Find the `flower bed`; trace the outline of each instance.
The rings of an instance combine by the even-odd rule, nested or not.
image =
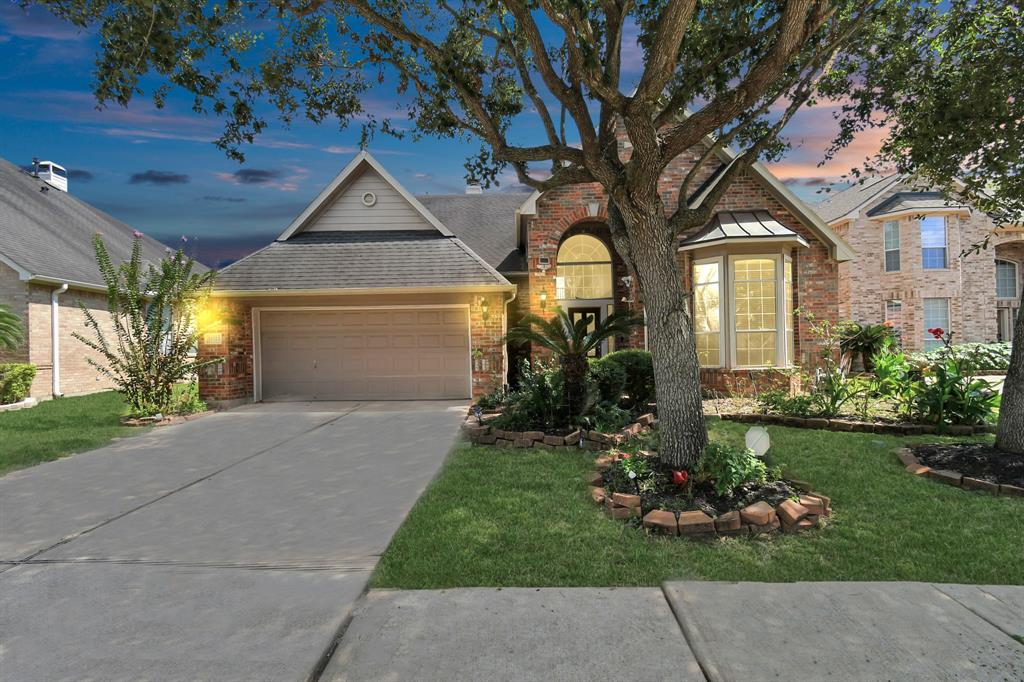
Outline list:
[[[897,448],[894,452],[910,473],[920,476],[924,476],[941,483],[970,490],[979,490],[993,494],[1024,497],[1024,486],[1000,481],[999,476],[1016,475],[1013,479],[1014,483],[1021,483],[1021,470],[1024,470],[1024,457],[1007,453],[1000,453],[987,444],[964,443],[956,444],[918,445],[913,448],[907,447]],[[1003,467],[995,474],[989,473],[986,467],[980,467],[978,462],[973,462],[969,451],[958,457],[950,457],[950,452],[957,449],[971,450],[989,450],[993,452],[979,452],[980,457],[990,457],[994,454],[1014,460],[1012,465]],[[949,468],[934,468],[928,464],[959,467],[962,471]],[[1015,468],[1017,474],[1007,474]]]
[[[616,433],[605,433],[595,430],[584,430],[578,429],[565,433],[546,433],[542,431],[509,431],[496,428],[486,424],[485,418],[496,416],[496,413],[479,417],[470,414],[463,424],[463,432],[472,443],[480,445],[492,445],[503,448],[574,449],[581,448],[598,451],[623,442],[653,428],[657,423],[655,416],[649,413],[640,416],[633,423]]]
[[[209,410],[185,415],[174,415],[136,418],[125,418],[121,420],[122,425],[127,426],[166,426],[178,424],[197,419],[209,415],[214,414],[217,410]]]
[[[775,424],[790,427],[820,429],[835,431],[874,433],[903,436],[941,433],[947,435],[964,436],[977,434],[996,433],[996,427],[992,425],[948,425],[941,429],[936,424],[923,424],[863,421],[841,418],[823,418],[803,417],[775,414],[756,414],[752,413],[730,414],[719,415],[724,420],[748,423]]]
[[[641,452],[634,455],[613,452],[595,459],[596,468],[589,481],[591,498],[613,519],[638,519],[641,526],[651,531],[668,535],[701,538],[759,535],[778,531],[793,532],[805,531],[818,526],[821,518],[831,516],[831,500],[827,496],[808,490],[797,492],[803,485],[790,481],[779,480],[764,484],[744,485],[720,497],[706,490],[697,509],[666,509],[654,506],[664,503],[664,498],[659,499],[648,494],[608,493],[605,488],[607,474],[614,463],[633,457],[655,458],[655,453]],[[670,472],[671,480],[680,485],[688,484],[689,472]],[[750,503],[741,502],[739,508],[729,508],[744,499]]]

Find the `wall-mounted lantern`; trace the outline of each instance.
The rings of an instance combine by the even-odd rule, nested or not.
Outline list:
[[[548,296],[546,291],[542,291],[539,298],[540,300],[540,306],[542,310],[545,310],[547,306],[547,302]]]
[[[490,311],[490,304],[488,298],[481,297],[481,301],[480,305],[482,314],[482,318],[484,321],[488,321],[490,316],[489,309]]]

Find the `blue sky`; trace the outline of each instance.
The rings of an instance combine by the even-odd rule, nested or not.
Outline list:
[[[72,193],[138,229],[170,244],[186,235],[194,253],[211,264],[240,256],[273,239],[358,150],[359,125],[341,131],[336,125],[299,122],[288,129],[276,122],[247,151],[244,165],[231,160],[211,144],[221,128],[219,119],[193,114],[184,98],[172,96],[164,109],[156,109],[148,99],[140,98],[128,108],[97,109],[89,88],[96,37],[62,23],[35,7],[27,13],[9,0],[0,2],[0,156],[17,165],[28,165],[34,157],[53,160],[69,169]],[[413,193],[463,192],[463,160],[477,145],[427,139],[416,142],[377,136],[369,150]],[[815,201],[821,184],[846,172],[874,150],[877,140],[861,140],[823,169],[816,166],[834,129],[830,108],[823,106],[799,114],[787,131],[797,147],[773,169],[805,199]],[[404,118],[387,84],[364,101],[365,108],[380,117]]]

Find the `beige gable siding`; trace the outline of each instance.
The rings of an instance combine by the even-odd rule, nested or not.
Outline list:
[[[414,207],[380,176],[371,169],[364,168],[362,172],[343,187],[308,225],[304,231],[409,230],[436,230]],[[377,197],[374,206],[365,206],[362,196],[371,191]]]

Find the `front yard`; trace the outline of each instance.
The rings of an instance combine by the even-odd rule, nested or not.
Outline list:
[[[125,412],[125,406],[120,393],[111,391],[83,396],[48,400],[32,408],[0,413],[0,475],[23,468],[71,454],[100,447],[116,437],[139,434],[140,428],[123,426],[120,421]]]
[[[813,580],[889,580],[1003,584],[1024,584],[1024,566],[1020,552],[1024,544],[1024,500],[955,489],[907,473],[891,452],[899,443],[935,441],[935,436],[904,439],[884,436],[769,427],[772,438],[771,461],[832,498],[835,512],[827,527],[807,534],[774,536],[763,539],[721,539],[709,542],[650,536],[607,517],[591,502],[584,478],[593,468],[594,454],[460,446],[451,455],[440,476],[418,502],[380,562],[374,578],[374,588],[440,588],[482,586],[599,586],[656,585],[667,579],[786,581]],[[712,439],[740,444],[748,425],[709,420]]]

